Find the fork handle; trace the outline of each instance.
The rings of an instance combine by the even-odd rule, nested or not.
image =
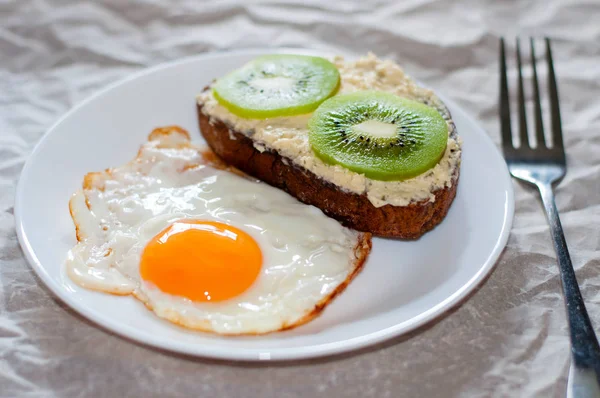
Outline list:
[[[557,255],[563,293],[566,306],[570,335],[572,362],[569,378],[568,397],[578,398],[583,397],[600,397],[600,347],[586,309],[579,288],[568,250],[554,197],[553,189],[551,184],[537,183],[546,212],[555,250]]]

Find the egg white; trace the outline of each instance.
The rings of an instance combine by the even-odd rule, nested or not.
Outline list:
[[[353,276],[362,263],[366,243],[363,235],[342,226],[316,208],[302,204],[289,195],[265,184],[208,165],[200,151],[189,145],[188,134],[177,129],[151,135],[150,141],[142,147],[136,159],[125,166],[86,176],[83,189],[75,193],[70,203],[71,214],[77,227],[78,244],[67,254],[66,270],[71,280],[84,287],[115,294],[133,295],[142,301],[160,317],[186,327],[223,334],[258,334],[284,329],[303,322],[328,301],[337,289]],[[196,219],[222,222],[243,230],[255,239],[262,251],[264,262],[258,278],[250,288],[239,296],[220,302],[194,302],[186,298],[167,294],[140,277],[139,267],[141,254],[150,239],[174,222],[181,219]]]

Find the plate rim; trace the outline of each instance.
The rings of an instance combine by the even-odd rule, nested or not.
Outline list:
[[[151,73],[188,63],[217,58],[223,56],[236,56],[271,53],[297,53],[331,55],[332,51],[304,48],[284,47],[280,48],[252,48],[240,50],[230,50],[214,51],[163,63],[137,71],[105,86],[84,99],[70,109],[51,125],[37,142],[28,157],[20,173],[15,193],[14,212],[17,237],[28,263],[50,292],[57,298],[82,317],[93,322],[95,326],[135,343],[190,356],[227,360],[250,361],[280,361],[297,360],[327,356],[353,351],[374,345],[412,331],[429,323],[445,314],[462,303],[473,292],[478,288],[493,270],[508,241],[513,222],[515,209],[514,190],[506,162],[503,169],[507,184],[504,217],[501,231],[494,247],[476,274],[452,294],[436,305],[408,320],[374,332],[360,336],[329,343],[306,346],[268,349],[240,348],[232,351],[222,348],[215,348],[207,344],[191,346],[187,343],[168,342],[134,334],[137,329],[108,321],[94,310],[88,308],[64,292],[54,281],[35,254],[23,225],[21,206],[25,182],[34,158],[43,148],[48,138],[57,127],[83,107],[116,87]],[[504,158],[491,138],[474,118],[453,101],[436,92],[451,111],[458,109],[469,123],[478,127],[485,143],[502,158]]]

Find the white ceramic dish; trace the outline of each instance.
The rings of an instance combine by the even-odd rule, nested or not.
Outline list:
[[[17,190],[15,211],[18,236],[23,249],[34,270],[53,293],[83,316],[118,334],[149,345],[186,354],[236,360],[279,360],[305,358],[343,352],[376,343],[407,332],[431,320],[461,301],[489,274],[506,243],[513,217],[514,203],[511,181],[502,156],[483,130],[462,110],[451,101],[445,99],[464,142],[463,160],[458,194],[445,221],[433,231],[414,243],[374,238],[372,252],[363,271],[340,297],[313,322],[290,331],[257,337],[223,337],[185,330],[160,319],[132,297],[118,297],[79,288],[65,275],[63,264],[67,251],[76,243],[74,229],[68,210],[68,201],[72,193],[79,188],[84,173],[122,164],[132,158],[151,130],[156,126],[176,124],[188,129],[195,140],[201,141],[196,118],[195,95],[213,79],[257,56],[271,51],[252,50],[240,52],[210,54],[156,67],[110,86],[73,109],[56,123],[39,142],[25,166]],[[299,50],[278,50],[277,52],[307,52]]]

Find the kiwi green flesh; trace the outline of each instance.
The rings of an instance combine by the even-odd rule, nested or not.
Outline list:
[[[273,117],[298,115],[312,112],[325,100],[335,94],[340,84],[340,77],[339,72],[333,64],[324,58],[299,55],[269,55],[256,58],[244,66],[217,80],[213,87],[213,94],[218,102],[234,114],[241,117],[255,119],[263,119]]]
[[[309,141],[313,150],[318,157],[330,164],[337,164],[375,180],[404,180],[415,177],[434,167],[441,159],[445,151],[448,138],[448,125],[437,110],[421,103],[384,92],[372,91],[361,91],[339,95],[325,101],[314,113],[309,122]]]

